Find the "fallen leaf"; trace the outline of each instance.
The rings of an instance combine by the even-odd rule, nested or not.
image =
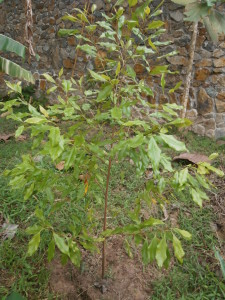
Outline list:
[[[13,134],[1,134],[0,137],[0,142],[1,140],[5,142],[6,142],[10,139],[15,137],[16,136],[12,133]],[[27,136],[25,135],[21,135],[15,140],[20,141],[25,141],[27,138]]]
[[[185,160],[190,162],[194,164],[199,164],[197,163],[205,162],[209,163],[211,162],[209,158],[206,156],[201,154],[195,153],[197,154],[187,153],[183,153],[178,156],[175,156],[173,159],[173,161],[181,160]]]
[[[0,137],[0,141],[3,140],[5,142],[11,138],[12,137],[14,137],[14,134],[1,134]]]
[[[25,135],[21,135],[15,140],[21,141],[25,141],[27,138],[27,136]]]
[[[8,239],[12,239],[15,235],[17,231],[18,225],[15,224],[5,223],[2,226],[2,230],[3,230],[1,234],[2,235],[2,239],[4,240]]]
[[[64,169],[65,165],[65,161],[62,161],[56,165],[56,169],[59,169],[57,170],[62,171]]]

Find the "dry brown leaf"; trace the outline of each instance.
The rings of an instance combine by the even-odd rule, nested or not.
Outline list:
[[[1,134],[0,137],[0,141],[3,140],[5,142],[9,140],[10,138],[14,136],[14,134]]]
[[[211,162],[209,158],[205,155],[200,154],[196,153],[197,154],[189,153],[183,153],[178,156],[175,156],[173,159],[173,161],[181,160],[185,160],[190,162],[194,164],[199,164],[197,163],[205,162],[209,163]]]
[[[59,169],[57,170],[62,171],[64,169],[65,165],[65,161],[62,161],[56,165],[56,169]]]

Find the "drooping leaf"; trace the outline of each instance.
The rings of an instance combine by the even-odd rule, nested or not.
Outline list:
[[[128,0],[128,3],[130,7],[132,7],[136,5],[138,1],[139,0]]]
[[[12,52],[16,54],[24,59],[25,59],[25,53],[26,49],[24,45],[4,35],[0,34],[0,51],[7,52]]]
[[[191,240],[192,236],[188,231],[179,229],[180,228],[174,228],[174,232],[175,231],[180,234],[183,238],[187,240]]]
[[[117,107],[114,107],[111,111],[111,115],[113,119],[115,119],[120,120],[122,117],[122,112],[121,108]]]
[[[106,85],[102,90],[101,89],[99,93],[96,101],[99,102],[103,101],[108,97],[109,97],[112,91],[112,85],[110,84],[108,85]]]
[[[149,246],[148,252],[149,250],[149,256],[150,262],[153,262],[156,256],[156,252],[158,243],[158,240],[156,236],[155,235],[151,242]]]
[[[157,246],[156,253],[156,259],[157,263],[160,268],[162,267],[164,263],[167,258],[167,245],[165,235],[158,244]]]
[[[28,256],[32,256],[37,250],[39,246],[40,242],[40,232],[38,232],[38,233],[34,235],[32,239],[29,241],[28,252],[27,251]]]
[[[124,247],[127,254],[130,258],[133,258],[133,254],[131,248],[131,247],[127,239],[125,239],[124,243]]]
[[[150,261],[150,257],[148,247],[148,242],[146,239],[142,247],[142,260],[144,265],[147,265]]]
[[[185,254],[182,247],[180,240],[174,235],[173,236],[173,243],[174,251],[176,258],[180,261],[178,262],[183,263],[183,258]]]
[[[66,240],[58,235],[59,234],[53,233],[53,235],[55,242],[56,245],[61,252],[66,255],[69,255],[69,248],[65,241]]]
[[[177,140],[174,136],[170,135],[166,135],[161,133],[160,135],[164,142],[171,148],[177,151],[187,151],[186,147],[184,143]]]
[[[218,261],[219,261],[222,273],[222,274],[225,280],[225,262],[221,255],[220,254],[215,248],[214,250],[216,259],[218,259]]]
[[[192,188],[191,191],[193,201],[199,205],[201,208],[202,206],[202,199],[200,193],[196,190]]]
[[[79,33],[79,30],[75,29],[61,29],[58,31],[58,34],[60,37],[64,37],[70,35],[75,35]]]
[[[31,72],[24,69],[17,64],[9,60],[2,57],[0,57],[0,72],[4,73],[12,77],[15,77],[22,80],[25,80],[34,84],[35,82],[34,78]]]
[[[151,160],[152,164],[154,167],[154,168],[158,169],[160,160],[161,150],[158,146],[154,138],[155,137],[151,137],[151,138],[148,145],[148,154]]]

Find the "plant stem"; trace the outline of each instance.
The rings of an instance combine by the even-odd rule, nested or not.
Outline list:
[[[185,118],[187,109],[187,104],[188,104],[190,88],[192,76],[192,71],[193,67],[194,57],[196,45],[197,36],[198,32],[198,22],[195,22],[193,25],[193,31],[191,43],[189,53],[189,61],[188,65],[187,72],[186,80],[184,89],[183,104],[182,102],[183,108],[183,109],[181,113],[181,118]]]
[[[106,186],[105,197],[105,201],[104,216],[104,220],[103,231],[105,231],[107,226],[107,213],[108,195],[109,184],[110,178],[111,166],[112,162],[111,157],[109,159],[108,170]],[[105,275],[106,256],[106,240],[103,241],[102,258],[102,279],[104,279]]]

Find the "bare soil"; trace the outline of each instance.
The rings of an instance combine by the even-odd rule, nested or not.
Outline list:
[[[58,294],[60,298],[58,299],[73,300],[77,299],[82,300],[131,300],[145,300],[150,299],[151,291],[151,281],[158,279],[162,276],[162,272],[153,265],[150,265],[144,269],[141,260],[137,253],[134,255],[134,259],[129,258],[124,249],[123,244],[123,239],[119,237],[112,237],[107,242],[107,269],[106,271],[107,279],[103,281],[101,279],[101,255],[92,256],[85,252],[83,259],[85,262],[82,272],[69,263],[68,265],[62,266],[58,257],[52,263],[50,267],[51,274],[50,283],[50,287],[54,294]]]

